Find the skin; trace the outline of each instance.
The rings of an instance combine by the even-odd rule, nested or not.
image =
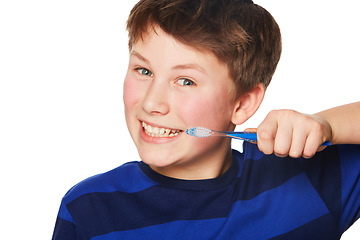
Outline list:
[[[333,144],[360,144],[360,102],[353,103],[333,108],[311,115],[304,114],[291,110],[281,110],[271,111],[257,129],[248,129],[248,131],[257,131],[258,135],[258,148],[266,154],[270,154],[274,153],[278,156],[283,157],[288,155],[295,158],[299,157],[310,158],[318,151],[322,151],[325,147],[319,146],[325,141],[329,141]]]
[[[156,171],[167,176],[185,179],[200,179],[216,177],[225,171],[231,165],[230,144],[229,139],[213,138],[204,139],[192,137],[184,133],[186,129],[195,126],[200,126],[227,131],[233,130],[235,126],[231,121],[232,113],[235,106],[233,84],[229,76],[227,67],[219,62],[216,57],[209,53],[196,51],[178,42],[157,28],[155,31],[151,31],[140,40],[135,43],[130,53],[129,66],[124,84],[124,102],[127,125],[142,160],[148,164]],[[151,137],[146,134],[142,127],[142,122],[160,128],[181,130],[179,135],[169,138]]]
[[[156,26],[134,44],[130,52],[129,66],[124,83],[124,101],[126,121],[131,136],[143,161],[160,174],[174,178],[191,180],[215,178],[224,173],[231,164],[231,149],[230,140],[226,138],[196,138],[185,134],[185,130],[192,127],[199,126],[222,131],[233,131],[236,125],[241,124],[254,114],[263,100],[265,89],[261,82],[253,89],[236,100],[235,85],[230,77],[228,68],[211,53],[197,50],[177,41]],[[360,121],[359,102],[355,104],[327,111],[314,115],[305,115],[292,110],[282,110],[272,111],[257,129],[249,129],[249,131],[258,131],[258,148],[266,154],[274,153],[279,156],[310,157],[320,150],[320,144],[326,140],[330,140],[333,144],[349,142],[353,135],[344,136],[341,132],[345,129],[353,127]],[[171,137],[151,136],[143,128],[142,122],[153,127],[175,130],[177,134]],[[352,143],[360,143],[359,136]],[[339,112],[347,114],[339,117]],[[351,124],[343,124],[350,119]],[[355,129],[359,133],[358,125]]]

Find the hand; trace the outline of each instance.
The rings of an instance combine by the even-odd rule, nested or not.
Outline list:
[[[271,111],[257,129],[248,129],[245,131],[257,131],[258,139],[257,143],[260,150],[261,151],[266,154],[274,154],[280,157],[288,156],[295,158],[301,157],[308,158],[312,157],[316,152],[324,149],[326,147],[320,146],[322,143],[332,138],[332,132],[330,124],[319,116],[311,115],[307,115],[291,110],[274,110],[276,111]]]

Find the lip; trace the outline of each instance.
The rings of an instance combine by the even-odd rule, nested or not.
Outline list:
[[[146,123],[146,124],[151,126],[161,128],[172,129],[174,128],[170,128],[162,126],[157,124],[151,123],[144,121],[140,120],[140,136],[142,140],[149,143],[153,143],[160,144],[169,143],[174,141],[183,135],[184,131],[180,129],[179,130],[181,131],[178,135],[169,137],[153,137],[146,134],[142,125],[142,122]]]

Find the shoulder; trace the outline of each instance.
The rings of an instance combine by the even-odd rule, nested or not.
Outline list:
[[[105,193],[119,192],[130,193],[143,190],[156,184],[148,178],[142,171],[139,166],[139,162],[130,162],[122,165],[114,169],[107,172],[95,175],[84,180],[80,182],[71,188],[64,196],[61,202],[58,217],[72,223],[74,223],[73,217],[70,213],[68,208],[69,204],[70,204],[81,198],[85,198],[85,199],[89,196],[94,194],[97,195]]]
[[[63,200],[65,204],[81,196],[89,193],[100,192],[116,192],[114,191],[128,192],[129,193],[139,191],[148,187],[154,184],[151,180],[146,177],[139,167],[139,162],[130,162],[104,173],[98,174],[90,177],[80,182],[72,187],[64,196]]]

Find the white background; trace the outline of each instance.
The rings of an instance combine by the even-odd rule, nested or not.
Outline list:
[[[112,169],[125,162],[139,159],[135,148],[129,136],[124,120],[122,97],[122,83],[126,72],[128,55],[125,25],[128,13],[136,1],[122,0],[64,0],[60,1],[38,0],[5,0],[0,2],[0,155],[1,171],[0,175],[1,193],[0,214],[2,239],[50,239],[61,199],[68,189],[86,177]],[[360,53],[358,27],[360,20],[355,0],[317,1],[260,0],[255,1],[269,10],[277,20],[282,30],[283,38],[283,55],[261,108],[240,130],[246,127],[256,127],[271,109],[289,108],[308,113],[312,113],[335,106],[359,100],[359,57]],[[343,239],[356,239],[355,232],[360,235],[360,222],[344,235]],[[240,142],[234,142],[234,148],[240,147]]]

